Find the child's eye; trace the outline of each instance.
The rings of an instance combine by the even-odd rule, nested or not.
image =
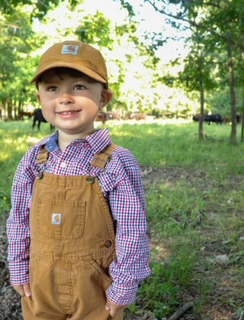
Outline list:
[[[48,88],[47,86],[47,91],[52,92],[56,92],[58,89],[58,87],[54,86],[49,86]]]
[[[83,90],[87,88],[83,85],[81,84],[78,84],[74,85],[74,90]]]

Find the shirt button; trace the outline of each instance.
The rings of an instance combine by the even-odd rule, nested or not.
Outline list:
[[[95,181],[95,177],[93,176],[88,176],[86,179],[86,183],[89,184],[93,184]]]
[[[105,243],[105,247],[108,248],[110,248],[112,245],[112,241],[111,240],[107,240]]]
[[[60,166],[62,167],[60,168],[65,168],[66,167],[66,163],[65,162],[61,162]]]

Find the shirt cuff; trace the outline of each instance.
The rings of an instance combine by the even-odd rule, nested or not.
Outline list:
[[[26,262],[16,263],[16,262],[12,264],[13,263],[9,263],[10,279],[11,286],[12,285],[21,285],[25,284],[30,283],[29,274],[29,262],[25,261]]]
[[[134,303],[136,298],[137,290],[138,292],[138,287],[128,288],[126,288],[115,285],[115,283],[114,283],[107,289],[106,294],[108,299],[112,302],[118,305],[122,306],[126,306]]]

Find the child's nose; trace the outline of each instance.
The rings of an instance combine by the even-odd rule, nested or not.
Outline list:
[[[60,96],[59,101],[59,103],[64,104],[70,104],[74,103],[74,98],[68,93],[64,93]]]

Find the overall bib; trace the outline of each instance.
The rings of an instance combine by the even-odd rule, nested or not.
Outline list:
[[[113,220],[107,203],[104,197],[100,186],[97,177],[85,176],[61,176],[44,173],[40,173],[35,182],[30,216],[31,236],[30,263],[29,271],[32,298],[22,298],[22,307],[25,320],[63,320],[67,319],[78,320],[123,320],[123,310],[120,310],[118,316],[112,318],[105,309],[106,298],[105,291],[112,283],[108,272],[109,266],[116,257],[115,248],[115,234]],[[104,169],[116,146],[111,144],[106,150],[95,156],[90,164]],[[37,164],[46,163],[49,153],[43,147],[37,158]]]

